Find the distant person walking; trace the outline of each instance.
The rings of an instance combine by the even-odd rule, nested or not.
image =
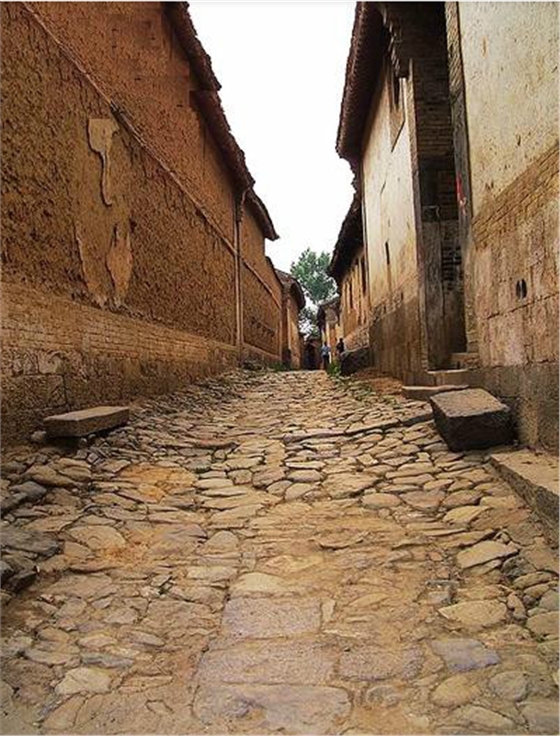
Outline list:
[[[330,356],[331,350],[328,344],[325,342],[321,349],[321,354],[323,366],[324,370],[327,371],[330,363]]]
[[[337,356],[338,358],[339,363],[340,363],[342,355],[345,351],[345,347],[344,342],[342,336],[338,341],[336,345]]]

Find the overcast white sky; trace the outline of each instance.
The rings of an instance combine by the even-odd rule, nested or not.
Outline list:
[[[255,189],[268,208],[280,238],[273,243],[267,242],[267,253],[279,268],[288,270],[293,260],[308,246],[317,251],[332,251],[343,218],[350,204],[352,192],[350,167],[335,152],[338,117],[354,11],[354,2],[216,2],[212,0],[194,0],[190,5],[191,15],[201,41],[212,59],[214,70],[222,86],[220,94],[232,131],[245,154],[248,166],[256,182]]]

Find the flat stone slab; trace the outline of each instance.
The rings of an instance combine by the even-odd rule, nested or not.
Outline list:
[[[2,547],[45,556],[49,557],[55,554],[59,548],[59,544],[51,537],[38,531],[29,531],[13,525],[7,525],[2,527],[1,534],[1,541]]]
[[[450,638],[446,639],[434,640],[429,644],[433,651],[443,659],[448,669],[454,672],[464,672],[489,666],[499,663],[500,659],[496,652],[486,647],[479,641],[475,639],[457,638]]]
[[[121,406],[99,406],[48,417],[43,421],[48,437],[83,437],[91,434],[121,426],[127,423],[129,418],[129,408]]]
[[[478,600],[476,601],[468,601],[459,603],[439,609],[439,614],[451,621],[457,622],[468,628],[478,629],[497,624],[506,620],[507,616],[507,608],[503,603],[493,600]]]
[[[236,732],[245,732],[249,726],[252,733],[307,733],[320,734],[337,733],[350,711],[350,702],[347,694],[343,689],[334,687],[284,684],[280,685],[221,685],[217,687],[203,687],[198,690],[194,705],[194,713],[204,723],[217,727],[221,724],[220,732],[226,732],[226,727]]]
[[[310,685],[325,684],[332,677],[336,661],[336,652],[328,645],[319,641],[295,640],[273,640],[242,643],[222,649],[210,649],[203,655],[199,669],[199,676],[202,684],[209,684],[216,689],[220,689],[226,684],[239,684],[244,683],[259,684],[264,682],[270,684],[300,684]]]
[[[513,428],[510,409],[484,389],[466,389],[461,391],[454,391],[438,394],[430,398],[436,425],[438,430],[450,449],[456,451],[488,448],[493,446],[510,444],[513,440]]]
[[[460,384],[456,385],[448,384],[450,385],[432,386],[403,386],[402,391],[404,396],[407,398],[419,401],[428,401],[431,397],[441,393],[464,390],[470,387],[466,384]]]
[[[472,546],[459,552],[457,556],[457,562],[460,568],[466,569],[495,560],[505,558],[513,555],[519,550],[516,546],[512,544],[505,545],[505,544],[491,540],[486,540]]]
[[[321,608],[319,599],[293,598],[284,599],[242,598],[234,598],[226,603],[223,618],[223,627],[226,634],[242,638],[264,638],[293,636],[308,633],[318,632],[321,624]]]
[[[559,506],[559,462],[556,456],[546,453],[536,453],[527,449],[508,452],[495,452],[490,455],[491,463],[505,481],[510,484],[518,494],[539,516],[552,542],[557,546],[558,540]]]
[[[366,681],[374,681],[392,678],[411,679],[417,676],[422,667],[422,654],[420,649],[416,647],[390,650],[372,646],[362,646],[344,652],[341,657],[339,667],[340,675],[344,678]]]

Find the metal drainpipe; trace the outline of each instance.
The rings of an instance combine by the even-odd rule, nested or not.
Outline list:
[[[247,190],[245,188],[235,203],[234,243],[235,257],[235,288],[236,310],[236,325],[238,362],[241,367],[244,357],[243,313],[242,267],[243,263],[241,248],[241,225],[244,203]]]

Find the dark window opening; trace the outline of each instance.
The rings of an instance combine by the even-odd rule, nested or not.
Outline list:
[[[393,73],[392,87],[393,97],[393,101],[394,107],[398,109],[400,102],[400,79]]]
[[[389,246],[388,242],[385,242],[385,251],[386,261],[387,265],[390,265],[390,255]]]
[[[525,279],[522,279],[516,283],[516,294],[517,298],[522,299],[526,298],[528,293],[527,286]]]

